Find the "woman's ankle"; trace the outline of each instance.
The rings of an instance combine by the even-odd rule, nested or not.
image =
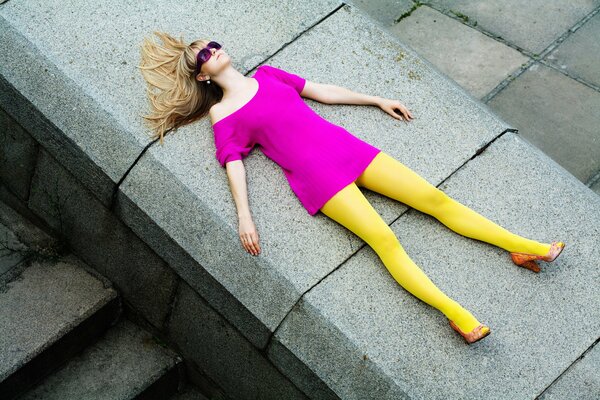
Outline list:
[[[452,306],[444,313],[447,318],[452,321],[464,332],[470,332],[481,323],[471,313],[455,301]]]

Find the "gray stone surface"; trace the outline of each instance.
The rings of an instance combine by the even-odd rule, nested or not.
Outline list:
[[[590,188],[592,190],[596,193],[600,195],[600,179],[594,183]]]
[[[0,178],[11,190],[16,195],[22,200],[27,201],[29,194],[29,186],[35,163],[38,149],[36,141],[0,107]]]
[[[492,0],[473,1],[469,0],[431,0],[427,2],[433,4],[436,8],[454,12],[465,15],[469,18],[469,24],[477,23],[477,27],[488,31],[512,43],[533,53],[539,53],[586,15],[592,11],[600,4],[600,0],[575,0],[567,2],[549,2],[545,0],[536,0],[524,2],[517,0],[498,1]]]
[[[37,254],[45,256],[53,256],[57,255],[57,241],[33,224],[7,205],[0,201],[0,282],[10,279],[6,273],[19,263],[33,254]]]
[[[106,400],[123,399],[132,399],[182,361],[174,352],[161,346],[153,339],[152,335],[126,320],[121,320],[118,324],[111,328],[99,341],[85,349],[82,353],[68,362],[65,366],[48,377],[37,386],[22,396],[22,400],[42,399],[47,400],[82,399]]]
[[[38,27],[40,21],[46,21],[46,17],[36,18],[30,15],[27,22],[16,22],[17,28],[6,20],[6,11],[21,3],[10,2],[0,8],[0,105],[44,147],[72,173],[78,177],[105,205],[109,205],[113,187],[142,150],[143,143],[139,143],[105,110],[86,92],[87,86],[80,87],[74,77],[67,77],[61,69],[70,64],[68,60],[58,61],[59,68],[48,56],[48,44],[33,43],[23,36],[22,29]],[[46,4],[29,9],[25,13],[35,10],[48,13]],[[61,43],[63,49],[70,49],[74,43]],[[73,35],[63,33],[63,39],[72,41]],[[78,62],[89,63],[82,54]],[[64,5],[55,9],[68,11]],[[62,25],[55,24],[57,33]],[[38,45],[45,49],[40,52]],[[95,53],[87,51],[86,55]]]
[[[211,24],[198,24],[198,14],[191,11],[189,4],[158,1],[149,6],[143,3],[99,2],[88,0],[74,2],[27,0],[5,3],[0,10],[0,76],[24,97],[12,111],[20,114],[18,121],[28,124],[27,129],[37,135],[37,139],[76,176],[106,205],[110,200],[112,185],[118,181],[149,141],[149,130],[143,123],[142,115],[148,112],[144,81],[138,69],[142,39],[154,30],[162,30],[177,36],[186,31],[185,40],[190,42],[198,37],[209,38],[217,36],[233,57],[241,70],[248,70],[275,52],[340,4],[335,0],[288,3],[273,0],[248,12],[247,8],[233,1],[222,2],[208,1],[197,4],[202,10],[219,10],[211,15]],[[23,112],[28,101],[48,119],[34,118]],[[0,103],[3,107],[13,103],[12,97],[3,95],[6,91],[0,91]],[[254,40],[235,40],[250,37]]]
[[[574,363],[557,382],[553,383],[551,387],[538,398],[541,400],[559,400],[573,398],[580,400],[597,400],[600,394],[600,375],[598,372],[600,369],[600,348],[597,344],[579,360]]]
[[[250,207],[262,241],[262,253],[257,257],[248,254],[239,242],[237,214],[225,171],[215,160],[213,136],[209,120],[180,129],[161,146],[157,143],[141,158],[121,187],[118,215],[141,237],[145,240],[207,300],[258,347],[264,347],[269,336],[301,295],[356,251],[363,243],[351,233],[340,234],[336,223],[320,213],[311,217],[293,194],[280,168],[256,149],[245,159]],[[358,137],[373,144],[412,168],[436,185],[471,157],[479,149],[509,126],[487,107],[473,97],[383,30],[369,23],[365,16],[351,7],[345,6],[271,58],[268,63],[296,73],[312,81],[336,84],[361,92],[401,100],[416,118],[409,123],[397,120],[376,107],[344,105],[328,105],[306,100],[313,109],[329,121],[344,127]],[[404,206],[388,199],[374,196],[366,190],[366,195],[380,211],[385,220],[390,222],[405,210]],[[220,284],[214,287],[192,277],[201,267]],[[238,312],[237,301],[259,322],[253,324]],[[215,292],[225,286],[234,299],[227,299]],[[190,264],[187,258],[180,258],[181,248],[201,266]],[[158,228],[149,227],[148,223],[157,224]]]
[[[392,26],[403,15],[408,12],[413,8],[415,3],[410,0],[380,0],[376,1],[366,0],[350,0],[343,3],[351,4],[362,11],[373,19],[375,23],[380,23],[384,26]]]
[[[49,225],[64,236],[77,256],[113,282],[120,291],[124,300],[130,304],[155,326],[161,328],[168,311],[176,280],[176,275],[161,258],[105,207],[67,171],[43,149],[39,155],[37,168],[33,178],[29,205],[35,212],[44,217]]]
[[[595,85],[600,86],[600,39],[600,11],[576,31],[568,37],[544,59],[566,71],[571,75],[585,80]]]
[[[536,63],[489,101],[488,105],[513,123],[521,135],[543,151],[585,183],[600,170],[600,136],[597,131],[600,124],[600,93],[576,81],[545,65]]]
[[[14,233],[0,221],[0,282],[2,282],[5,274],[27,257],[27,246],[20,242]]]
[[[491,327],[491,335],[470,347],[451,327],[443,314],[412,295],[397,283],[371,248],[365,247],[306,294],[277,331],[269,355],[280,368],[286,368],[291,379],[309,394],[310,382],[292,376],[294,369],[289,363],[291,353],[299,365],[307,365],[342,398],[400,398],[403,392],[410,398],[433,399],[487,397],[496,399],[533,398],[544,390],[596,340],[600,329],[600,269],[597,261],[600,257],[600,198],[547,156],[514,134],[507,133],[493,143],[481,155],[470,161],[440,186],[448,195],[516,234],[547,243],[561,239],[567,245],[560,257],[552,263],[541,262],[542,271],[537,274],[513,264],[507,251],[494,245],[460,235],[428,215],[412,210],[391,225],[404,249],[438,287]],[[288,363],[282,365],[277,361],[283,357]]]
[[[169,336],[181,350],[183,356],[196,364],[233,398],[274,399],[302,399],[306,398],[289,380],[276,369],[264,355],[260,352],[227,321],[219,315],[186,284],[182,283],[179,287],[178,294],[169,325]]]
[[[20,276],[0,287],[0,362],[0,382],[54,343],[73,328],[100,309],[117,295],[115,290],[105,285],[104,282],[91,275],[68,258],[62,258],[57,262],[34,261]]]
[[[389,29],[393,33],[463,87],[475,97],[482,98],[498,85],[507,75],[516,70],[524,63],[528,61],[528,57],[480,32],[465,25],[455,19],[445,15],[430,7],[423,5],[418,8],[408,17]]]

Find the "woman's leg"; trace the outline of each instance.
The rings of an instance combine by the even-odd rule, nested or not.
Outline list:
[[[356,181],[357,185],[363,187],[399,201],[415,209],[433,216],[449,228],[462,235],[492,244],[511,252],[519,252],[544,255],[549,251],[551,244],[540,243],[514,234],[453,199],[409,168],[384,152],[380,152]]]
[[[390,228],[366,199],[355,183],[351,183],[333,196],[320,210],[324,214],[348,229],[365,241],[378,255],[395,280],[403,287],[416,297],[439,310],[449,319],[455,322],[463,332],[468,332],[479,325],[479,321],[468,311],[444,294],[409,257]]]

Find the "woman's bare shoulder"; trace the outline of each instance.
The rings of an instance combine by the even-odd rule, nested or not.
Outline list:
[[[223,101],[216,103],[209,108],[209,116],[212,124],[216,123],[218,121],[223,118],[225,111],[223,105]]]

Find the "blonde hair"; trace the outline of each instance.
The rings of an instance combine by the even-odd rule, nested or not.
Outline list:
[[[164,32],[153,31],[163,42],[159,44],[145,37],[141,49],[141,64],[138,66],[147,84],[147,92],[152,113],[142,116],[153,132],[151,138],[155,140],[159,138],[162,146],[165,134],[182,126],[193,122],[206,116],[210,107],[216,103],[220,102],[223,96],[223,91],[217,84],[198,81],[194,75],[196,66],[196,55],[192,49],[200,49],[204,47],[206,40],[196,40],[188,45],[184,44],[183,37],[177,39]]]

